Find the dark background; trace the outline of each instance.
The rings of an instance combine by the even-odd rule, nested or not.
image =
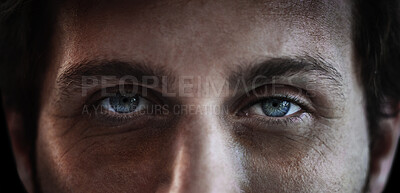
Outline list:
[[[4,156],[1,156],[2,169],[0,171],[1,178],[0,183],[0,192],[24,193],[25,192],[23,188],[22,184],[19,179],[14,161],[7,129],[6,128],[6,122],[5,124],[3,109],[0,102],[0,137],[1,147],[0,152],[2,152]],[[392,192],[396,193],[400,192],[400,160],[399,149],[397,149],[397,154],[388,183],[386,187],[385,193],[392,193]]]

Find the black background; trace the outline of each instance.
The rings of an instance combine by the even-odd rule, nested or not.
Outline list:
[[[2,162],[2,168],[0,172],[1,176],[0,192],[8,192],[19,193],[19,192],[23,193],[25,192],[23,188],[22,184],[19,179],[14,161],[7,129],[6,128],[6,122],[5,124],[3,109],[0,102],[0,122],[1,126],[0,128],[1,132],[0,134],[1,148],[0,152],[4,153],[1,157]],[[386,187],[385,193],[394,192],[400,192],[400,156],[397,152],[392,171],[388,183]],[[399,150],[396,151],[399,152]]]

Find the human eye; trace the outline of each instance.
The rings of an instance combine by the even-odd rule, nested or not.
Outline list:
[[[282,129],[290,126],[291,128],[302,125],[307,125],[312,123],[315,109],[311,100],[305,91],[289,86],[282,85],[274,89],[269,86],[260,87],[252,92],[253,94],[246,95],[243,100],[240,100],[242,105],[236,115],[243,118],[250,125],[254,125],[251,127],[264,128],[261,130],[272,128],[269,126],[277,126],[276,129]]]
[[[100,122],[105,123],[121,124],[129,122],[143,120],[151,117],[155,118],[154,114],[158,117],[166,113],[165,105],[161,102],[156,94],[149,90],[144,91],[143,88],[128,86],[124,85],[124,90],[120,90],[120,86],[112,87],[105,88],[98,92],[98,94],[94,94],[94,97],[88,102],[91,112],[90,114],[96,116],[90,116],[90,118]]]
[[[291,115],[296,113],[302,110],[302,108],[295,102],[290,101],[292,100],[281,98],[267,98],[251,106],[248,110],[249,110],[249,114],[254,114],[263,116],[274,117],[283,117]]]

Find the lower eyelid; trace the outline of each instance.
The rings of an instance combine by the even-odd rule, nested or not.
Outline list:
[[[245,127],[252,128],[249,130],[257,130],[265,132],[281,132],[285,131],[290,132],[308,132],[310,128],[314,128],[311,126],[313,123],[313,117],[310,113],[304,112],[299,113],[294,115],[290,115],[285,117],[271,117],[258,115],[246,116],[240,119],[241,125]]]

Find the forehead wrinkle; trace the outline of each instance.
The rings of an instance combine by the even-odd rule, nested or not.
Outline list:
[[[300,0],[302,1],[294,0],[255,0],[256,4],[261,12],[266,16],[271,15],[275,15],[279,16],[288,17],[294,16],[294,18],[298,18],[298,16],[310,19],[330,19],[324,16],[343,15],[343,8],[346,11],[350,11],[350,7],[348,2],[344,2],[344,0],[336,0],[332,1],[320,0]]]
[[[351,3],[345,0],[335,0],[331,1],[323,0],[304,0],[300,1],[290,0],[255,0],[257,3],[257,9],[259,14],[263,18],[262,21],[270,21],[271,17],[279,21],[285,21],[291,24],[291,26],[303,28],[312,27],[316,29],[321,28],[328,32],[326,35],[333,33],[336,35],[344,34],[348,34],[351,29]],[[318,33],[314,33],[314,35],[318,35]],[[340,41],[340,38],[336,39]]]
[[[285,7],[288,7],[289,7],[287,12],[292,12],[289,10],[296,10],[300,8],[297,8],[303,6],[308,5],[312,5],[315,7],[322,7],[322,5],[314,5],[320,3],[318,4],[326,3],[325,1],[321,1],[315,2],[314,3],[311,1],[306,1],[302,3],[297,3],[293,1],[283,1],[283,3],[281,4],[287,3],[285,4],[290,4]],[[320,11],[317,12],[323,12],[323,9],[321,8],[312,8]],[[324,59],[325,58],[329,57],[329,54],[323,54]],[[332,59],[330,60],[334,61],[338,58],[332,57],[331,57]],[[278,1],[267,1],[270,2],[274,2],[276,3]],[[307,6],[305,10],[310,9],[311,11],[311,8],[307,8]],[[286,14],[284,17],[288,17]],[[200,52],[194,52],[197,54]],[[314,43],[319,43],[317,42],[311,42]],[[313,30],[311,31],[315,31],[317,30]],[[187,50],[189,49],[185,49],[185,51]],[[329,32],[325,32],[328,33],[329,35]],[[310,13],[311,15],[313,14],[311,13]],[[281,31],[277,32],[280,33],[280,32]],[[317,33],[316,33],[317,35],[319,34]],[[175,67],[178,68],[178,66]],[[193,50],[188,50],[191,51]],[[307,51],[310,52],[312,51]],[[291,9],[290,7],[291,5]],[[299,35],[301,35],[300,33]],[[291,36],[290,38],[292,38]],[[300,38],[302,38],[301,36]],[[209,50],[208,48],[207,50]],[[214,51],[213,53],[215,53]]]
[[[85,1],[75,0],[71,0],[73,1],[68,1],[66,10],[69,10],[74,15],[78,17],[86,16],[90,12],[94,11],[94,12],[103,10],[105,8],[109,8],[113,9],[118,7],[123,4],[129,4],[129,6],[134,7],[136,12],[143,10],[150,10],[155,11],[158,9],[162,9],[170,7],[182,7],[187,5],[188,3],[195,2],[194,0],[116,0],[111,2],[111,4],[109,0],[89,0]],[[200,5],[205,4],[207,0],[199,0]]]

